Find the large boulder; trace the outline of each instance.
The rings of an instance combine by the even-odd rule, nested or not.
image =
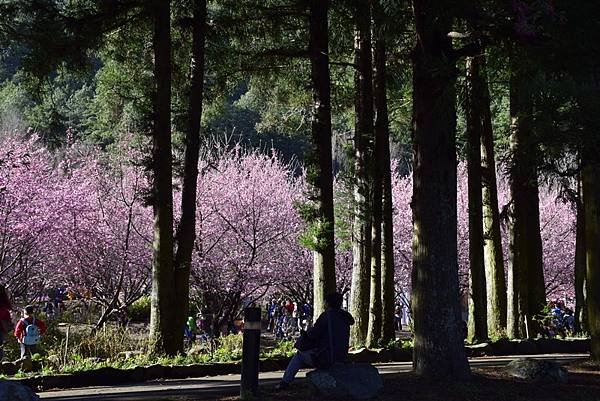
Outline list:
[[[0,364],[0,374],[5,374],[3,375],[11,376],[16,374],[18,370],[15,364],[11,362],[10,362],[5,361]]]
[[[568,379],[568,373],[563,367],[552,361],[524,358],[520,358],[509,363],[507,367],[507,373],[511,376],[524,380],[532,382],[555,383],[567,383]]]
[[[30,372],[34,371],[34,365],[32,361],[29,357],[25,357],[17,360],[14,363],[15,367],[19,370],[23,372]]]
[[[337,364],[327,369],[317,370],[309,372],[307,376],[310,382],[319,393],[327,397],[338,397],[342,399],[369,399],[375,397],[383,387],[383,383],[378,371],[374,366],[364,363]]]
[[[5,380],[0,379],[0,401],[36,401],[40,399],[30,388],[19,383],[13,381]]]

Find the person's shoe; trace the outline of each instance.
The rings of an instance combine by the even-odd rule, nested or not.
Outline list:
[[[290,384],[284,381],[280,381],[274,388],[275,391],[283,391],[287,390],[290,386]]]

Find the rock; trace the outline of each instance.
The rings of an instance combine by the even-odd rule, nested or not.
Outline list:
[[[130,359],[142,354],[144,353],[141,351],[122,351],[124,352],[119,352],[117,355],[118,358]]]
[[[33,370],[33,364],[31,359],[27,357],[18,360],[14,362],[15,367],[19,370],[23,372],[32,372]]]
[[[348,357],[351,362],[358,363],[371,363],[378,362],[378,355],[376,351],[365,348],[360,348],[360,349],[349,352]]]
[[[0,379],[0,401],[36,401],[40,398],[28,387],[16,382],[5,380]]]
[[[144,370],[144,380],[147,381],[152,380],[159,379],[164,377],[165,367],[159,364],[155,364],[147,367]]]
[[[541,360],[526,358],[521,358],[510,362],[507,366],[507,371],[509,375],[524,380],[533,382],[554,383],[567,383],[568,379],[568,373],[563,367],[552,361]]]
[[[491,353],[491,347],[489,343],[485,342],[481,343],[466,346],[465,348],[467,353],[467,356],[472,357],[478,357],[487,355]]]
[[[108,386],[125,383],[128,381],[128,377],[124,374],[124,370],[118,369],[111,367],[103,367],[97,369],[86,371],[78,372],[70,376],[71,387],[78,387],[101,386]]]
[[[413,349],[411,348],[394,348],[392,351],[392,360],[396,362],[408,362],[412,361],[412,355]]]
[[[59,356],[57,355],[50,355],[49,357],[48,355],[47,362],[48,364],[57,368],[61,366],[62,362]]]
[[[281,370],[285,370],[291,358],[279,358],[260,360],[260,371],[263,372],[276,371]]]
[[[502,338],[490,344],[490,351],[489,355],[516,355],[517,351],[515,343],[505,338]]]
[[[11,376],[16,374],[18,370],[14,363],[5,361],[0,364],[0,374]]]
[[[141,382],[145,380],[145,368],[140,366],[135,367],[127,370],[127,374],[130,379],[131,382]]]
[[[307,378],[320,394],[327,397],[338,397],[342,399],[369,399],[375,397],[383,387],[383,383],[377,369],[373,366],[369,364],[350,364],[337,364],[328,369],[318,370],[312,371],[307,374]]]

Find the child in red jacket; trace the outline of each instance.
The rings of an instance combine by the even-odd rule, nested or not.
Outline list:
[[[34,306],[29,305],[24,308],[24,317],[18,321],[15,327],[14,334],[20,344],[21,352],[21,358],[25,358],[28,353],[30,357],[36,352],[36,348],[41,339],[41,337],[46,331],[46,326],[43,321],[42,321],[34,317]]]

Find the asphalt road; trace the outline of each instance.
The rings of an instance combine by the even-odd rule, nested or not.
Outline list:
[[[234,395],[239,393],[240,375],[226,375],[200,378],[193,378],[178,380],[165,380],[107,387],[95,387],[56,391],[50,391],[39,393],[41,400],[65,401],[189,401],[219,396]],[[471,367],[495,367],[504,366],[514,359],[526,357],[551,360],[561,363],[566,363],[580,359],[590,358],[588,354],[549,354],[547,355],[529,355],[471,358],[470,363]],[[410,362],[389,363],[375,364],[382,375],[411,371],[412,367]],[[270,386],[276,384],[282,376],[282,372],[268,372],[260,374],[260,386]],[[303,380],[307,371],[301,371],[298,376],[299,380]]]

